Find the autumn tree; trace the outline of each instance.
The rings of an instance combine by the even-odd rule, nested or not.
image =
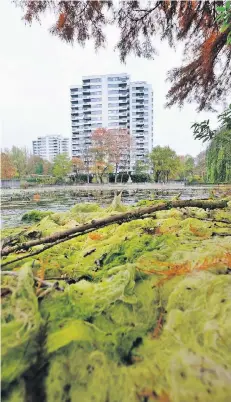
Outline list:
[[[51,175],[52,173],[53,165],[50,161],[46,160],[43,159],[43,175]]]
[[[14,146],[13,146],[10,151],[7,151],[8,155],[9,154],[12,161],[17,171],[17,173],[20,178],[26,175],[28,171],[27,166],[28,159],[29,155],[27,149],[25,148],[21,148]]]
[[[167,181],[168,183],[169,178],[172,177],[178,173],[180,169],[180,160],[175,151],[170,148],[171,147],[165,146],[167,147],[155,146],[150,154],[150,160],[153,167],[154,175],[156,183],[157,182],[163,181]]]
[[[110,137],[109,130],[104,128],[100,128],[95,130],[92,134],[91,139],[91,145],[90,149],[91,153],[91,163],[92,171],[96,176],[99,179],[100,183],[103,183],[103,177],[107,171],[108,174],[111,168],[110,151]]]
[[[83,160],[79,157],[73,157],[72,160],[72,168],[75,175],[76,180],[77,180],[79,175],[80,175],[80,173],[84,171],[84,164]]]
[[[91,148],[89,145],[85,145],[82,149],[82,152],[81,159],[83,162],[84,166],[83,170],[87,175],[87,181],[88,185],[90,181],[91,169],[92,157]]]
[[[128,171],[130,167],[130,155],[132,144],[132,140],[128,130],[126,129],[108,129],[108,154],[110,163],[113,165],[115,174],[115,183],[117,183],[117,177],[119,171]]]
[[[1,155],[1,179],[11,179],[16,176],[17,171],[11,159],[9,154],[2,152]]]
[[[43,167],[44,161],[40,156],[34,155],[30,155],[27,161],[27,170],[28,174],[34,174],[41,175],[45,172],[43,172]]]
[[[85,45],[86,41],[93,40],[96,48],[102,47],[106,41],[105,27],[114,24],[119,30],[119,39],[116,47],[119,52],[121,60],[125,61],[128,55],[132,53],[140,57],[151,58],[156,55],[156,49],[154,45],[156,38],[167,40],[171,48],[181,41],[184,45],[184,60],[181,66],[175,68],[167,75],[171,83],[171,87],[167,95],[167,105],[170,106],[176,103],[181,105],[186,101],[197,101],[199,110],[210,109],[215,101],[223,100],[227,97],[231,82],[230,67],[231,53],[230,38],[231,26],[230,12],[225,1],[158,1],[154,0],[114,1],[110,0],[56,1],[52,0],[46,1],[14,0],[16,4],[22,7],[25,21],[29,23],[42,17],[47,9],[53,13],[55,19],[51,28],[51,32],[67,42],[77,42],[81,45]]]

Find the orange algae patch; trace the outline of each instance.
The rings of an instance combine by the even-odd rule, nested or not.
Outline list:
[[[202,229],[199,229],[190,224],[190,230],[195,236],[203,238],[207,238],[208,236],[203,233],[204,232],[200,230]]]
[[[142,265],[145,266],[145,264],[148,268],[153,265],[169,268],[167,269],[161,270],[141,268],[136,267],[138,270],[147,274],[153,274],[162,275],[166,277],[157,282],[155,286],[159,286],[163,284],[163,282],[176,276],[184,275],[190,273],[194,271],[202,271],[207,270],[213,268],[217,268],[221,265],[224,265],[228,267],[231,266],[231,253],[227,252],[220,256],[210,258],[206,258],[202,261],[197,261],[194,265],[192,262],[188,261],[182,263],[164,262],[156,260],[152,260],[142,261]]]
[[[87,236],[92,240],[102,240],[104,236],[98,233],[91,233]]]
[[[39,194],[34,194],[33,197],[33,201],[37,201],[36,202],[40,201],[40,197],[41,198]]]

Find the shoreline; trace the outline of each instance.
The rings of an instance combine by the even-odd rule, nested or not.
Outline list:
[[[69,191],[79,191],[83,190],[100,191],[126,190],[182,190],[199,190],[212,188],[219,189],[225,187],[231,187],[231,184],[213,184],[193,185],[185,186],[184,183],[166,183],[168,184],[160,183],[119,183],[115,184],[100,184],[64,185],[56,186],[58,185],[50,186],[38,186],[25,189],[11,188],[1,188],[1,194],[18,193],[25,193],[44,192],[64,190]]]

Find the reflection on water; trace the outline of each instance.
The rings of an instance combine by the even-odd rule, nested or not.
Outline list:
[[[24,190],[20,191],[15,191],[13,190],[2,192],[2,214],[1,219],[2,223],[2,227],[7,227],[16,226],[22,223],[21,218],[24,213],[34,209],[43,211],[50,210],[56,212],[65,211],[77,203],[96,202],[103,206],[111,203],[115,193],[115,189],[103,190],[63,188],[61,189],[57,188],[50,191],[39,189],[41,190],[28,191]],[[123,190],[122,197],[123,204],[134,204],[139,201],[145,199],[151,200],[158,199],[170,199],[181,193],[181,199],[208,198],[210,189],[206,187],[177,187],[179,188],[151,189],[135,189]],[[41,198],[33,196],[39,192]]]

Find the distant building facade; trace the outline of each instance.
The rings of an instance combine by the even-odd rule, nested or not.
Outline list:
[[[72,157],[81,157],[88,152],[91,142],[91,133],[98,128],[119,129],[128,129],[132,138],[132,149],[130,159],[130,166],[133,170],[136,161],[146,161],[146,157],[153,147],[153,93],[151,85],[144,81],[138,82],[131,82],[128,74],[109,74],[111,75],[91,76],[86,76],[82,78],[82,84],[71,86],[70,90],[71,100],[72,141]]]
[[[69,157],[70,155],[70,140],[69,138],[65,138],[60,135],[47,135],[49,136],[38,137],[36,141],[35,139],[32,143],[33,149],[33,154],[41,157],[51,162],[53,161],[55,157],[59,154],[66,153]]]

